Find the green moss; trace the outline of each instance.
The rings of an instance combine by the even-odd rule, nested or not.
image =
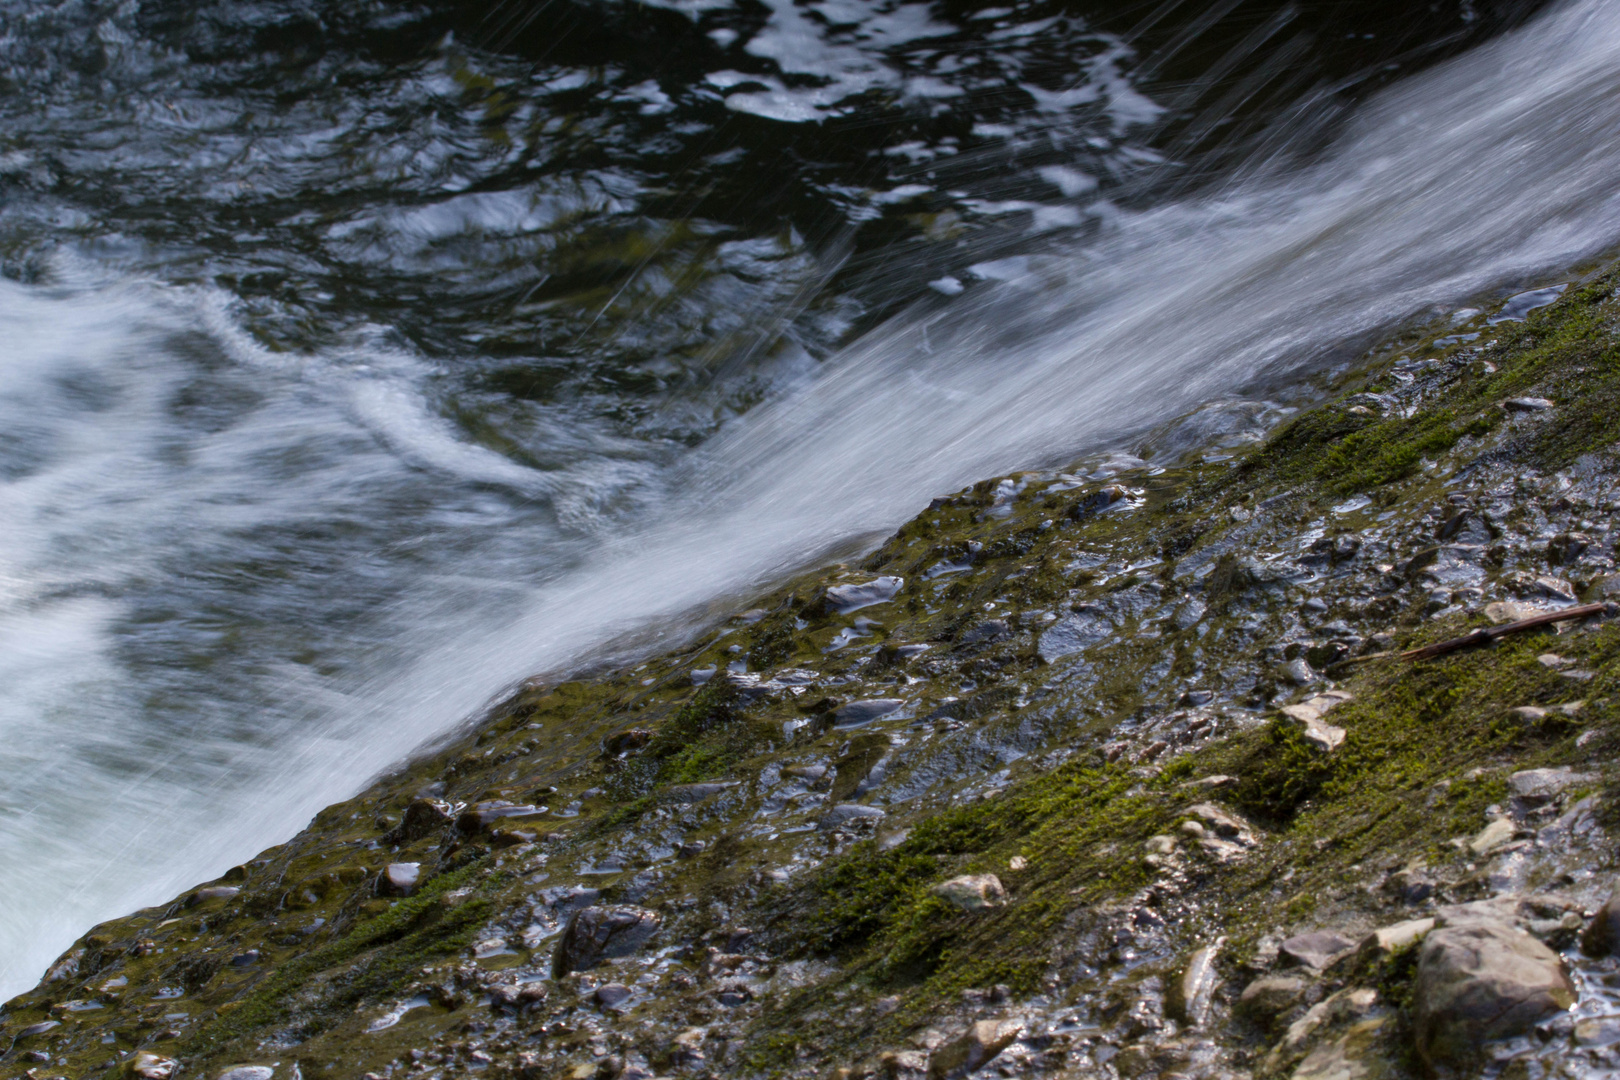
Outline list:
[[[799,650],[791,614],[764,622],[756,631],[750,648],[747,653],[747,661],[751,669],[757,671],[771,668],[793,659]]]
[[[299,1024],[305,1038],[348,1015],[348,1008],[358,1001],[379,999],[411,979],[425,960],[456,954],[467,946],[490,911],[489,901],[475,898],[447,908],[443,897],[477,878],[484,867],[476,862],[432,879],[414,896],[396,902],[389,910],[355,926],[345,938],[282,965],[229,1011],[199,1029],[181,1046],[181,1055],[208,1055],[291,1018],[300,1006],[304,987],[346,965],[355,965],[328,992],[320,1010]]]
[[[1168,822],[1168,809],[1156,795],[1127,795],[1136,780],[1120,767],[1070,764],[1045,777],[1016,786],[996,799],[948,810],[919,824],[902,844],[885,851],[874,841],[863,842],[805,886],[792,917],[801,946],[821,953],[839,955],[883,985],[934,980],[942,993],[956,987],[1000,983],[1031,989],[1041,973],[1034,949],[1060,912],[1040,899],[1061,884],[1100,893],[1130,887],[1144,876],[1139,860],[1096,850],[1104,840],[1129,850]],[[1005,875],[1007,862],[1018,844],[1046,853],[1016,890],[1027,895],[1014,918],[1001,911],[960,913],[929,892],[931,886],[959,874],[997,869]]]
[[[1477,832],[1487,806],[1506,797],[1505,772],[1488,766],[1510,752],[1517,768],[1565,762],[1575,758],[1572,731],[1548,734],[1500,723],[1511,704],[1552,701],[1567,690],[1535,658],[1546,646],[1534,634],[1422,665],[1394,661],[1360,668],[1348,685],[1357,696],[1332,717],[1350,733],[1338,752],[1326,756],[1304,742],[1292,726],[1279,722],[1185,754],[1147,783],[1122,767],[1073,763],[1014,785],[996,799],[944,811],[917,824],[904,842],[887,850],[869,840],[834,859],[778,906],[776,916],[798,948],[840,959],[843,985],[909,990],[904,1017],[923,1018],[964,988],[1005,983],[1021,994],[1035,991],[1052,968],[1054,944],[1072,937],[1075,914],[1127,897],[1154,877],[1142,856],[1147,837],[1172,830],[1198,796],[1180,786],[1191,776],[1237,774],[1241,785],[1217,797],[1270,833],[1252,856],[1206,883],[1206,901],[1222,914],[1222,933],[1250,943],[1278,918],[1292,926],[1308,920],[1326,896],[1363,887],[1356,869],[1364,860],[1459,858],[1447,840]],[[958,874],[990,871],[1006,875],[1011,855],[1034,851],[1027,870],[1007,879],[1012,901],[1003,909],[970,914],[956,911],[931,894],[930,887]],[[1606,628],[1560,644],[1560,651],[1598,673],[1594,691],[1605,692],[1620,676],[1620,629]],[[1379,977],[1393,989],[1408,974],[1398,958]],[[1460,627],[1425,627],[1425,638],[1450,636]],[[801,1009],[828,1000],[819,992],[808,995]],[[1251,898],[1269,895],[1277,900],[1254,906]]]
[[[615,760],[607,764],[603,786],[608,798],[620,804],[595,826],[598,833],[631,823],[657,803],[654,794],[661,787],[723,779],[741,761],[770,743],[777,729],[746,714],[739,706],[737,690],[727,680],[717,678],[700,689],[666,721],[658,726],[646,747],[623,760]]]
[[[1285,487],[1311,482],[1339,494],[1368,491],[1411,477],[1423,462],[1454,448],[1462,440],[1487,435],[1506,419],[1499,402],[1534,391],[1549,394],[1561,405],[1556,422],[1525,434],[1519,451],[1530,461],[1547,468],[1564,468],[1582,454],[1620,440],[1620,356],[1608,327],[1612,271],[1598,281],[1573,291],[1559,304],[1534,314],[1527,324],[1488,328],[1500,341],[1487,353],[1498,370],[1491,374],[1482,363],[1469,364],[1448,374],[1444,401],[1405,416],[1353,412],[1355,392],[1388,389],[1374,381],[1346,387],[1345,397],[1305,413],[1273,434],[1262,449],[1245,460],[1239,471],[1243,483]],[[1412,348],[1410,355],[1425,356],[1425,348]]]

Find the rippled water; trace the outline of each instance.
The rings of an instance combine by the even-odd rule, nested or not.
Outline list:
[[[1457,3],[1426,13],[1253,3],[986,7],[893,0],[670,0],[665,4],[12,3],[0,3],[0,538],[0,992],[20,990],[89,922],[168,896],[273,842],[523,674],[577,665],[628,633],[644,648],[784,571],[902,521],[931,495],[985,475],[1114,445],[1177,413],[1342,360],[1341,346],[1435,305],[1532,279],[1615,241],[1620,17],[1596,0],[1561,5],[1525,29],[1477,46],[1535,5]],[[1351,109],[1375,85],[1470,44],[1474,50]]]

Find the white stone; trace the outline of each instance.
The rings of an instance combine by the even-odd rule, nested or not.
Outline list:
[[[271,1080],[275,1071],[272,1067],[253,1065],[239,1065],[230,1068],[219,1074],[216,1080]]]
[[[1498,818],[1491,822],[1467,843],[1469,848],[1475,855],[1484,855],[1510,842],[1514,838],[1515,830],[1513,822],[1506,818]]]
[[[1005,889],[995,874],[963,875],[934,886],[931,892],[961,910],[973,911],[1002,906],[1006,901]]]

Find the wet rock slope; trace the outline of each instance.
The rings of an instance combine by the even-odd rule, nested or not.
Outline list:
[[[321,814],[298,836],[170,903],[96,927],[0,1017],[0,1074],[44,1077],[568,1077],[1225,1077],[1586,1076],[1620,1067],[1620,906],[1613,822],[1620,810],[1620,631],[1613,514],[1620,505],[1620,274],[1609,268],[1554,291],[1439,320],[1379,349],[1262,441],[1169,460],[1114,458],[987,481],[936,501],[861,561],[813,572],[752,603],[683,652],[565,682],[536,681],[516,691],[476,729]],[[1547,613],[1575,615],[1413,660],[1401,652]]]

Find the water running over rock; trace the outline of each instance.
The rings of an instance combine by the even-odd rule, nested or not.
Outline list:
[[[913,71],[892,53],[943,36],[941,16],[916,4],[831,22],[817,66],[771,43],[799,39],[802,8],[774,7],[765,27],[732,27],[739,81],[709,73],[674,105],[787,124],[783,109],[835,110],[848,95],[903,87],[927,104],[1013,84],[1035,105],[1007,125],[964,112],[970,136],[995,143],[1056,133],[1056,159],[1033,162],[1041,199],[987,187],[908,192],[899,173],[799,177],[841,222],[906,221],[927,249],[907,289],[839,288],[840,248],[811,246],[797,228],[677,212],[660,175],[611,152],[675,131],[661,84],[542,70],[449,43],[399,77],[397,57],[278,46],[273,31],[217,19],[188,27],[88,4],[6,12],[16,127],[5,153],[3,443],[0,722],[13,762],[0,797],[0,981],[19,989],[86,923],[175,892],[273,841],[521,676],[677,639],[730,597],[891,526],[960,482],[1119,444],[1212,398],[1260,394],[1344,359],[1330,350],[1430,308],[1563,267],[1611,243],[1620,228],[1612,127],[1620,16],[1593,2],[1565,4],[1536,23],[1375,99],[1312,164],[1265,169],[1174,203],[1125,198],[1131,182],[1164,161],[1139,132],[1163,107],[1129,80],[1130,43],[1099,32],[1070,72],[1023,79],[1027,56],[996,46],[1007,69],[988,82],[952,84],[944,53]],[[887,161],[952,157],[936,131]],[[839,352],[853,325],[900,305],[905,313]],[[985,31],[1036,42],[1054,29],[1012,18]],[[737,159],[722,145],[699,176],[726,177]],[[492,87],[523,80],[533,96],[509,108]],[[184,221],[153,210],[192,206]]]

